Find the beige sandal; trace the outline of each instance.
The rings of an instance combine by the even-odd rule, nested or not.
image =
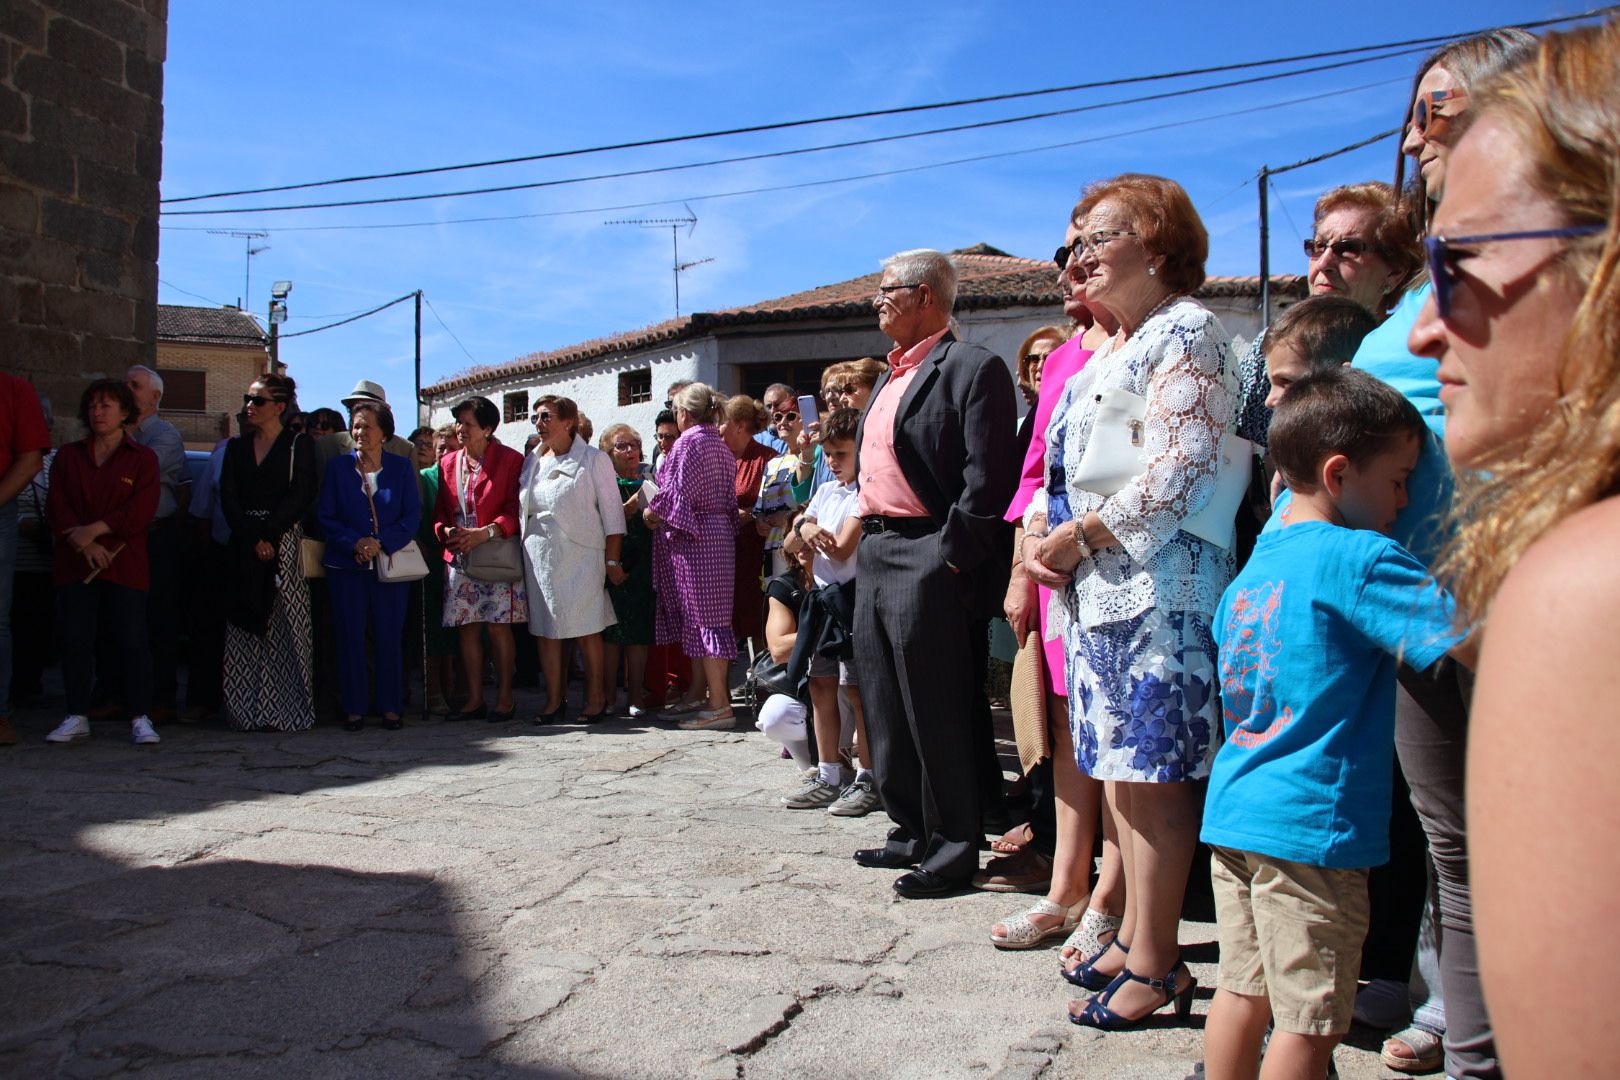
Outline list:
[[[1442,1065],[1444,1059],[1443,1040],[1440,1036],[1423,1028],[1411,1026],[1386,1038],[1380,1053],[1380,1059],[1388,1068],[1407,1073],[1424,1073],[1434,1071]],[[1399,1044],[1412,1052],[1410,1056],[1393,1053],[1391,1044]]]
[[[1025,912],[1002,921],[1005,935],[999,936],[992,932],[990,938],[992,944],[1001,949],[1029,949],[1038,947],[1053,939],[1069,933],[1079,921],[1078,907],[1068,908],[1042,897]],[[1031,917],[1036,915],[1059,916],[1063,919],[1058,925],[1048,928],[1039,927]]]

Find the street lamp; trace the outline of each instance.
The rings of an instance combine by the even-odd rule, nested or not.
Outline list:
[[[278,327],[287,319],[287,307],[286,298],[292,290],[292,281],[282,280],[272,284],[268,318],[269,326],[269,345],[271,369],[271,374],[280,374],[280,368],[278,346]]]

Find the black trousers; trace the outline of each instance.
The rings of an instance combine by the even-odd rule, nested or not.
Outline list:
[[[981,832],[981,791],[971,711],[974,666],[969,641],[968,583],[944,565],[937,531],[918,529],[906,533],[888,531],[865,536],[859,546],[855,620],[856,661],[878,789],[893,824],[886,846],[930,871],[965,882],[977,870]]]

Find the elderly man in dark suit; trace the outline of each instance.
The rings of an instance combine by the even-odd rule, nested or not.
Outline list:
[[[1007,578],[999,546],[1001,518],[1017,484],[1015,388],[1005,362],[982,347],[957,340],[950,328],[956,290],[956,272],[947,255],[920,249],[889,257],[874,302],[881,330],[896,343],[867,407],[858,436],[860,507],[865,535],[858,551],[856,653],[879,791],[894,825],[884,846],[854,853],[861,865],[913,870],[896,879],[894,891],[907,898],[939,897],[966,886],[977,867],[982,824],[970,715],[973,690],[969,623],[994,614]]]

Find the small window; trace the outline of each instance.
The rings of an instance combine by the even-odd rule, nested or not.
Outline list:
[[[503,422],[509,423],[518,422],[527,422],[529,415],[529,395],[527,391],[504,394],[503,403]]]
[[[183,370],[163,369],[158,372],[164,383],[164,391],[160,406],[163,411],[190,412],[207,412],[206,389],[206,372],[198,370]]]
[[[619,376],[619,404],[623,406],[647,403],[652,400],[652,386],[650,369],[623,372]]]

